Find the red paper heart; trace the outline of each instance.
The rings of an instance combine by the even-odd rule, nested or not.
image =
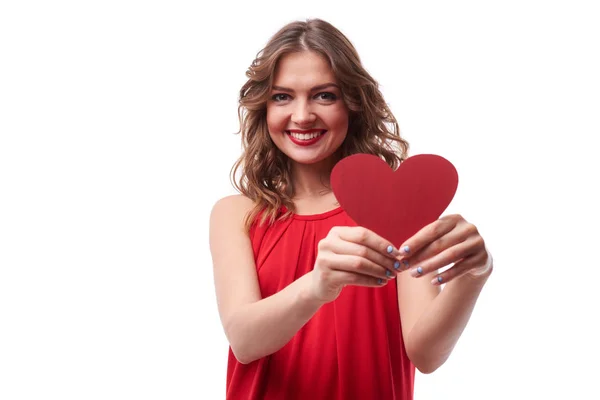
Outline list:
[[[336,164],[331,175],[331,183],[333,191],[340,205],[357,224],[373,231],[398,247],[425,226],[439,218],[454,197],[458,183],[458,175],[454,166],[443,157],[429,154],[415,155],[405,160],[396,171],[392,170],[385,161],[374,155],[356,154],[345,158]]]

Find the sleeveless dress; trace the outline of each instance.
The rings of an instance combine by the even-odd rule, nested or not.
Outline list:
[[[321,307],[284,347],[270,355],[245,365],[238,362],[229,347],[226,391],[227,399],[276,400],[306,399],[310,400],[387,399],[412,400],[415,370],[406,353],[401,332],[396,283],[394,279],[382,288],[346,286],[336,300]],[[355,222],[339,207],[328,212],[315,215],[294,215],[290,218],[273,224],[253,224],[250,233],[262,298],[273,295],[313,269],[319,241],[325,237],[333,226],[356,226]]]

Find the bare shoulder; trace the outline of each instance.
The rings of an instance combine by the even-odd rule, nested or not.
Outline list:
[[[214,205],[211,212],[211,221],[214,217],[221,218],[233,215],[241,215],[245,216],[254,206],[253,201],[246,196],[237,194],[224,197],[218,200]]]
[[[211,231],[217,226],[222,226],[224,225],[230,227],[237,225],[243,230],[245,218],[248,212],[250,212],[254,205],[253,201],[242,195],[231,195],[219,199],[214,205],[211,211],[210,220],[210,227]]]

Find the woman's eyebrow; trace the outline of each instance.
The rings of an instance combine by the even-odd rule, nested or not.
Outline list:
[[[326,83],[314,87],[310,89],[311,93],[313,91],[324,89],[330,87],[335,87],[339,89],[338,85],[334,83]],[[294,90],[293,89],[275,85],[273,85],[271,89],[276,90],[288,92],[294,92]]]

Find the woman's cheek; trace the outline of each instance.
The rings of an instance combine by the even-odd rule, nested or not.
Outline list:
[[[267,123],[269,130],[273,133],[279,132],[286,129],[285,123],[285,119],[283,117],[281,110],[273,109],[275,110],[268,110],[267,115]]]

